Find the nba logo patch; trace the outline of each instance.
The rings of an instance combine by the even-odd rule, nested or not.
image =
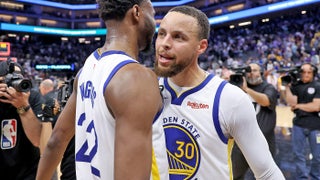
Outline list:
[[[310,86],[307,90],[308,94],[314,94],[315,92],[315,88],[311,87]]]
[[[15,147],[17,140],[17,121],[14,119],[6,119],[2,121],[1,126],[2,131],[1,134],[1,149],[10,149],[14,147]]]

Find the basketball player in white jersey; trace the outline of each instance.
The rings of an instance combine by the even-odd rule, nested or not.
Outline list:
[[[98,7],[100,16],[108,29],[105,45],[90,55],[75,79],[73,92],[59,118],[40,163],[37,178],[39,180],[50,179],[53,170],[57,166],[68,143],[75,133],[75,155],[77,180],[99,179],[103,180],[146,179],[168,179],[168,168],[163,128],[160,121],[154,121],[162,108],[162,102],[156,76],[151,70],[137,63],[138,53],[150,49],[155,29],[154,10],[150,0],[138,0],[134,1],[126,0],[98,0]]]
[[[248,97],[242,90],[235,86],[230,84],[218,77],[208,73],[201,69],[198,64],[198,58],[200,54],[204,53],[208,46],[208,41],[210,29],[209,23],[205,14],[195,8],[187,6],[179,6],[171,9],[162,20],[158,31],[158,35],[156,41],[156,53],[155,72],[160,76],[159,83],[161,88],[164,101],[164,108],[160,118],[163,123],[165,133],[168,156],[170,179],[174,180],[179,179],[199,179],[203,180],[212,179],[216,179],[223,180],[232,179],[232,172],[230,155],[233,142],[234,139],[239,146],[253,171],[256,178],[268,180],[272,179],[283,180],[284,176],[273,160],[268,148],[267,143],[257,123],[256,116],[252,103]]]

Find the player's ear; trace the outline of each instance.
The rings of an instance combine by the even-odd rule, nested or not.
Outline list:
[[[208,40],[207,39],[204,39],[200,40],[200,42],[198,46],[198,53],[201,54],[205,52],[208,46]]]
[[[131,13],[133,18],[135,19],[139,19],[140,15],[141,17],[141,12],[142,10],[140,6],[136,5],[135,4],[132,8],[132,12]]]

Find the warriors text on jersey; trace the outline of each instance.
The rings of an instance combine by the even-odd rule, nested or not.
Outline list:
[[[76,129],[76,151],[75,151],[77,179],[114,179],[114,149],[115,127],[115,120],[109,111],[105,102],[104,93],[110,81],[116,72],[122,67],[130,63],[137,63],[137,61],[120,51],[108,51],[101,54],[101,57],[96,50],[95,52],[88,57],[82,70],[79,76],[77,90]],[[153,150],[153,163],[151,177],[153,179],[167,179],[167,163],[162,163],[167,161],[165,153],[165,144],[164,135],[161,124],[156,121],[153,125],[153,144],[155,144]]]

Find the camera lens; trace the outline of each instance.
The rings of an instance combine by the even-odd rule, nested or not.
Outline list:
[[[26,79],[18,79],[20,80],[16,80],[12,82],[12,87],[14,87],[17,91],[22,92],[26,92],[30,91],[31,87],[32,89],[32,84],[30,80]]]

